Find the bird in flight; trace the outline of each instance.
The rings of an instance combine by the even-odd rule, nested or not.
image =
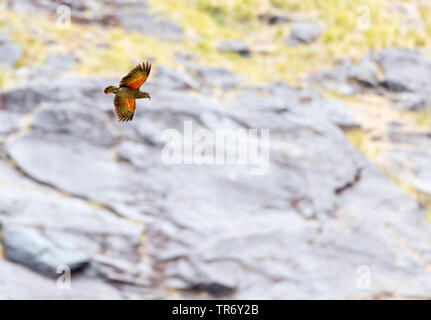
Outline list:
[[[132,121],[135,111],[136,99],[147,98],[151,99],[149,93],[145,92],[139,90],[140,86],[145,82],[149,75],[151,70],[151,65],[148,61],[141,64],[139,64],[124,77],[120,81],[119,87],[109,86],[104,89],[104,94],[115,94],[114,101],[115,113],[117,117],[118,121]]]

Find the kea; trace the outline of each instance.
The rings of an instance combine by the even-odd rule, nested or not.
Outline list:
[[[104,89],[104,93],[107,94],[111,93],[115,95],[113,103],[114,103],[115,111],[118,121],[131,121],[133,118],[135,109],[136,101],[135,99],[147,98],[151,99],[149,93],[145,92],[139,90],[142,84],[145,82],[149,75],[151,70],[151,65],[148,61],[141,64],[139,64],[124,77],[120,81],[119,87],[109,86]]]

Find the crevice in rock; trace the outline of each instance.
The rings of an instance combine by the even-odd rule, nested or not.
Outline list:
[[[203,260],[204,262],[209,264],[213,263],[217,263],[230,262],[237,264],[243,269],[245,270],[261,276],[269,279],[274,282],[279,282],[287,280],[283,277],[272,275],[264,270],[260,270],[260,269],[236,257],[216,257],[214,258],[208,258]],[[162,259],[158,259],[160,263],[167,263],[176,261],[183,260],[187,261],[191,266],[195,266],[194,258],[185,254],[178,254],[178,255],[167,258]],[[188,281],[184,279],[185,282],[190,282]]]
[[[245,270],[249,271],[267,278],[274,282],[279,282],[288,280],[284,277],[273,275],[250,264],[244,261],[239,258],[233,257],[221,257],[219,258],[215,258],[207,259],[203,260],[207,263],[208,263],[231,262],[236,263],[242,267]]]
[[[336,195],[340,195],[341,194],[345,191],[353,187],[360,181],[362,173],[363,168],[362,167],[358,167],[360,168],[357,168],[354,176],[352,180],[346,183],[341,186],[336,188],[334,191]]]
[[[384,226],[388,229],[395,240],[400,246],[410,257],[413,260],[427,270],[431,270],[431,263],[418,249],[413,247],[409,244],[407,239],[399,234],[391,224],[388,223]]]
[[[183,290],[184,292],[190,291],[194,293],[197,293],[206,292],[210,294],[215,297],[225,297],[233,295],[237,290],[238,289],[234,287],[230,287],[216,282],[203,282],[194,285],[187,289]]]
[[[102,208],[110,212],[116,216],[123,219],[128,218],[108,204],[95,202],[90,198],[80,194],[75,193],[71,193],[61,189],[54,184],[44,181],[33,176],[20,167],[10,154],[3,148],[2,156],[5,157],[6,161],[11,167],[17,171],[22,175],[37,184],[48,188],[54,191],[62,194],[66,194],[71,197]]]
[[[18,227],[28,228],[32,228],[42,231],[40,232],[52,231],[65,233],[69,232],[74,234],[78,234],[89,237],[105,237],[113,235],[116,236],[123,237],[121,236],[126,237],[126,235],[111,233],[113,232],[98,232],[85,230],[81,230],[72,228],[66,228],[68,227],[62,228],[49,226],[49,227],[42,224],[30,223],[15,223],[17,222],[9,223],[8,221],[8,225],[12,225]],[[2,224],[0,222],[0,246],[1,244],[1,228]]]
[[[3,240],[2,224],[0,222],[0,259],[4,259],[4,253],[3,242],[2,238]]]

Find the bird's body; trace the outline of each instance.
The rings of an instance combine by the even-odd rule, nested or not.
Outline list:
[[[127,87],[119,87],[119,88],[111,86],[106,88],[110,88],[106,91],[111,91],[115,94],[121,97],[125,98],[134,99],[149,98],[149,97],[148,93],[141,91],[138,89],[134,89]],[[104,92],[106,93],[110,93],[112,92]]]
[[[129,74],[121,79],[119,87],[109,86],[104,89],[104,93],[107,94],[111,93],[115,95],[114,99],[115,113],[119,121],[131,121],[133,118],[136,103],[135,99],[150,98],[149,93],[139,90],[140,86],[145,82],[148,77],[151,70],[151,64],[147,62],[137,66],[129,72]]]

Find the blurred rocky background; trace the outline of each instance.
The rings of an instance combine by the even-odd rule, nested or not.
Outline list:
[[[431,298],[431,150],[431,6],[428,1],[350,0],[228,0],[100,1],[2,0],[0,4],[0,299],[163,299],[178,298],[349,299]],[[185,120],[193,121],[194,129],[249,128],[270,129],[270,165],[267,175],[253,176],[246,167],[231,165],[165,165],[160,158],[163,131],[170,128],[182,129]],[[103,95],[103,87],[117,83],[134,65],[147,59],[153,63],[152,75],[144,86],[153,99],[138,102],[134,122],[119,124],[113,116],[112,96]],[[71,289],[58,288],[57,279],[62,273],[62,264],[71,267]]]

